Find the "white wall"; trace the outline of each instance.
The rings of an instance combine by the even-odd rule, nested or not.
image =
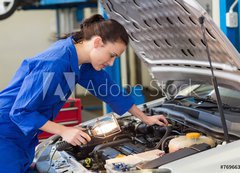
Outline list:
[[[198,3],[212,16],[212,4],[213,6],[212,1],[219,1],[217,0],[197,0]]]
[[[219,1],[221,0],[213,0],[212,3],[213,8],[212,9],[212,16],[215,23],[220,27],[220,11],[219,6],[220,8],[220,2]]]
[[[16,70],[24,58],[33,56],[37,53],[45,49],[53,42],[56,33],[56,29],[55,11],[45,10],[38,10],[40,11],[34,10],[36,11],[18,11],[14,13],[14,15],[7,19],[0,22],[0,90],[4,89],[11,79]]]
[[[206,9],[206,10],[210,12],[210,14],[212,17],[215,23],[219,26],[220,26],[220,10],[219,12],[220,8],[219,10],[220,4],[219,6],[220,1],[219,3],[220,0],[197,0],[202,7]]]

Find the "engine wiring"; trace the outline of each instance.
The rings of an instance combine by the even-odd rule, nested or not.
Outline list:
[[[57,150],[57,148],[55,148],[49,162],[50,162],[49,165],[49,166],[46,173],[49,173],[50,169],[52,166],[52,164],[53,158]]]

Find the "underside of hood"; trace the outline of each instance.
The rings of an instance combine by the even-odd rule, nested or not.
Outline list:
[[[130,43],[138,56],[147,66],[152,77],[157,80],[160,86],[166,81],[172,80],[183,81],[188,81],[190,80],[194,83],[204,84],[211,83],[211,72],[206,50],[206,44],[204,41],[200,23],[199,22],[199,17],[204,16],[205,18],[206,36],[209,48],[215,75],[217,78],[219,85],[240,90],[240,56],[238,52],[222,32],[203,8],[194,0],[103,0],[102,3],[109,17],[116,20],[124,25],[130,37]]]

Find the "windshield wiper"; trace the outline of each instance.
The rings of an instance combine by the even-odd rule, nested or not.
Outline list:
[[[189,106],[193,107],[194,105],[194,108],[206,108],[204,109],[208,108],[206,109],[218,108],[217,101],[213,99],[210,97],[202,98],[204,97],[192,96],[182,96],[180,95],[178,96],[171,101],[178,101],[190,99],[195,99],[193,100],[197,102],[196,103],[194,102],[193,104],[189,104]],[[224,110],[228,110],[234,112],[240,112],[240,107],[236,107],[223,103],[221,104],[223,105],[221,105]],[[210,103],[210,105],[208,104],[203,104],[206,103]]]
[[[200,101],[212,103],[217,104],[217,102],[215,100],[208,96],[206,97],[200,97],[191,95],[185,96],[181,95],[177,95],[174,99],[171,100],[177,100],[190,99],[188,98],[193,99],[196,101]]]
[[[240,112],[240,108],[238,107],[231,106],[226,104],[223,104],[222,107],[225,111],[226,110],[233,112]],[[208,108],[209,109],[218,108],[217,102],[216,105],[199,105],[194,108]],[[211,104],[216,104],[212,102]]]

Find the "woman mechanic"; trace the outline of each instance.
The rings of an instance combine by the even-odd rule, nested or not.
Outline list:
[[[80,27],[80,31],[59,40],[46,50],[29,59],[25,59],[8,86],[4,90],[0,92],[0,173],[23,173],[30,172],[29,168],[33,160],[35,147],[38,143],[37,135],[42,131],[60,135],[66,141],[74,146],[78,145],[85,144],[91,140],[89,136],[80,128],[63,126],[52,121],[56,116],[77,83],[86,88],[94,95],[111,106],[114,112],[121,115],[128,111],[129,112],[144,122],[149,125],[157,124],[161,126],[169,124],[163,115],[147,116],[140,110],[136,106],[130,96],[123,95],[125,93],[115,94],[120,91],[111,86],[115,85],[103,68],[113,65],[115,59],[124,52],[129,41],[127,33],[123,26],[113,19],[106,20],[100,15],[96,14],[89,18],[84,20]],[[107,90],[100,86],[107,82]]]

